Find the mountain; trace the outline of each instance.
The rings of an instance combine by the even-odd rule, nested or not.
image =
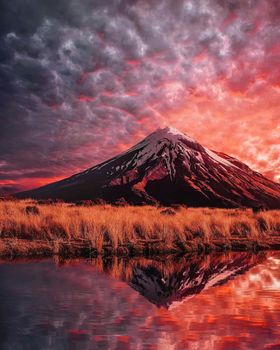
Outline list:
[[[238,160],[223,153],[212,151],[204,147],[191,138],[172,128],[159,129],[125,152],[100,164],[63,180],[33,190],[20,193],[15,196],[22,198],[30,197],[36,199],[59,198],[67,201],[88,200],[96,200],[101,199],[109,203],[124,202],[135,204],[154,204],[159,203],[164,205],[181,204],[192,206],[227,207],[238,207],[242,206],[253,207],[280,208],[280,185],[267,179]]]

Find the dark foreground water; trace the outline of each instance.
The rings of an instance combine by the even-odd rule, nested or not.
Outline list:
[[[88,349],[196,349],[201,350],[280,349],[280,252],[254,254],[247,253],[217,254],[204,257],[183,258],[156,260],[139,259],[131,260],[114,259],[105,261],[100,259],[90,261],[78,260],[62,262],[53,260],[35,261],[1,262],[0,267],[0,346],[1,350]]]

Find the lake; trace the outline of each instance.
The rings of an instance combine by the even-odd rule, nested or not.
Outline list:
[[[113,349],[125,350],[130,349],[183,349],[214,350],[260,349],[273,350],[280,349],[280,252],[262,252],[257,254],[243,253],[211,254],[206,256],[122,259],[114,258],[109,259],[75,260],[62,261],[58,259],[34,260],[0,261],[0,296],[1,300],[0,325],[0,350],[33,350],[56,349],[60,350]]]

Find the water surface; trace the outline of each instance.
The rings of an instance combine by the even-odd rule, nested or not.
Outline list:
[[[215,254],[203,257],[174,258],[153,260],[141,258],[131,260],[115,259],[75,260],[63,262],[52,260],[5,262],[0,263],[0,296],[1,300],[0,321],[0,349],[9,350],[67,349],[71,350],[102,349],[188,349],[210,350],[262,349],[271,350],[280,349],[280,252],[255,254],[246,253]]]

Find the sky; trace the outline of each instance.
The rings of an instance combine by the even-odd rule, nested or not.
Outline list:
[[[11,193],[39,186],[71,175],[118,154],[136,143],[159,127],[171,126],[185,133],[210,149],[224,152],[239,159],[272,180],[280,182],[280,2],[275,0],[93,0],[0,0],[0,193]]]

